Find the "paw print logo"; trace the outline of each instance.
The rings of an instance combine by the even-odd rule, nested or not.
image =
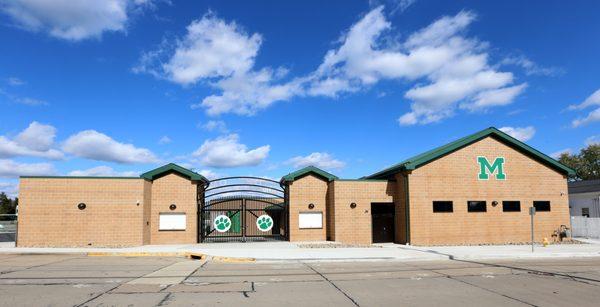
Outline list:
[[[225,232],[229,230],[232,224],[230,218],[225,215],[218,215],[214,220],[214,229],[219,232]]]
[[[270,216],[265,214],[258,217],[256,221],[256,224],[259,230],[265,232],[271,230],[273,226],[273,220]]]

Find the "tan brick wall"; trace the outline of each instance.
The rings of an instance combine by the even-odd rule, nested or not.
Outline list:
[[[20,181],[19,196],[18,247],[47,246],[130,246],[143,244],[143,235],[144,181],[140,179],[119,179],[45,178],[22,178]],[[77,208],[78,203],[85,203],[87,207],[84,211]]]
[[[326,205],[328,185],[326,181],[318,177],[312,175],[308,175],[297,180],[289,184],[289,207],[290,223],[289,227],[290,231],[290,241],[326,241],[327,218]],[[323,229],[300,229],[298,220],[300,212],[323,212]],[[308,209],[308,205],[312,203],[315,206],[313,210]]]
[[[334,240],[340,242],[351,244],[372,244],[372,226],[371,203],[382,202],[388,203],[393,202],[396,192],[396,183],[392,181],[370,181],[348,180],[335,180],[329,184],[333,187],[334,195],[333,199],[334,203],[335,235]],[[350,208],[350,203],[356,203],[356,208]]]
[[[528,209],[534,200],[547,200],[551,202],[551,212],[539,212],[535,217],[535,240],[540,241],[545,237],[550,240],[553,232],[561,225],[569,225],[569,218],[567,182],[563,175],[532,159],[493,138],[489,137],[439,159],[413,171],[409,176],[410,208],[410,240],[412,244],[421,245],[522,242],[530,241],[530,220]],[[479,166],[476,160],[478,156],[486,156],[491,163],[496,157],[505,157],[504,171],[507,177],[503,182],[492,177],[488,180],[478,180]],[[432,200],[450,200],[454,202],[454,213],[433,213]],[[487,213],[467,213],[467,200],[487,200]],[[521,212],[502,212],[502,200],[521,200]],[[496,207],[491,206],[493,201],[499,202]]]
[[[152,186],[150,225],[151,227],[150,244],[190,244],[197,243],[197,184],[182,176],[172,173],[154,180]],[[169,213],[174,212],[182,212],[186,214],[186,231],[169,231],[159,230],[159,212]],[[172,203],[176,205],[176,210],[170,210],[169,207]]]

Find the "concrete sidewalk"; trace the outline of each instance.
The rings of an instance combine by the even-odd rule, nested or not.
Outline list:
[[[122,248],[17,248],[7,243],[0,243],[0,254],[77,254],[97,256],[184,256],[191,253],[217,257],[240,258],[250,258],[258,260],[382,260],[389,259],[413,261],[457,259],[471,260],[482,259],[523,259],[546,258],[600,257],[600,244],[583,244],[536,246],[533,254],[529,245],[464,246],[420,247],[392,244],[383,244],[370,247],[359,248],[355,247],[346,248],[342,247],[335,248],[329,247],[307,248],[300,244],[285,242],[253,242],[251,243],[207,243],[187,245],[152,245]]]

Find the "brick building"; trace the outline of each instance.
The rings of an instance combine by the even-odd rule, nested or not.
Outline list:
[[[148,244],[188,244],[206,241],[276,239],[295,241],[335,241],[353,244],[370,244],[374,242],[393,242],[417,245],[510,243],[530,241],[529,207],[535,207],[535,240],[554,239],[562,225],[569,227],[569,216],[567,178],[573,171],[542,153],[494,128],[489,128],[414,157],[374,174],[358,179],[343,179],[314,167],[308,167],[284,176],[276,186],[258,185],[247,181],[258,178],[240,177],[242,183],[218,185],[217,181],[229,178],[210,181],[199,174],[171,163],[136,177],[123,178],[75,177],[20,177],[20,209],[17,246],[128,246]],[[251,195],[247,187],[254,187],[261,196]]]

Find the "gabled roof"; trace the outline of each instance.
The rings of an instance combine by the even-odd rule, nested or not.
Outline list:
[[[338,177],[325,171],[313,166],[309,166],[288,174],[282,177],[281,182],[291,182],[299,178],[307,175],[312,173],[327,180],[327,181],[331,181],[337,179],[338,179]]]
[[[386,169],[366,177],[368,179],[382,179],[399,172],[407,170],[413,170],[417,168],[460,149],[474,143],[487,137],[494,137],[502,142],[552,168],[564,174],[571,175],[575,174],[574,170],[564,165],[524,143],[514,138],[494,127],[491,127],[458,140],[410,158]]]
[[[193,181],[210,182],[205,177],[199,174],[188,169],[182,167],[173,163],[168,164],[163,166],[147,172],[140,175],[141,178],[151,181],[168,173],[174,172],[184,176],[188,178]]]

